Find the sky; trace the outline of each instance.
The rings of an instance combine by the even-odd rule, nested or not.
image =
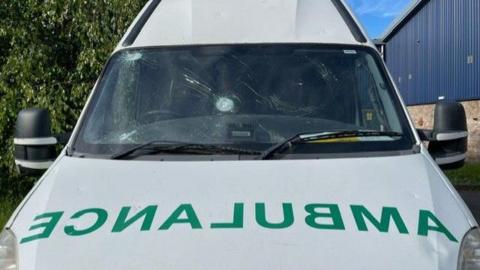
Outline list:
[[[408,7],[412,0],[347,0],[359,19],[367,30],[370,37],[373,38],[380,38],[393,21]]]

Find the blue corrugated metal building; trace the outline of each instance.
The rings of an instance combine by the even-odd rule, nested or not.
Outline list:
[[[405,100],[408,105],[417,105],[434,103],[440,99],[463,101],[480,99],[480,0],[418,0],[388,29],[383,39],[385,61]]]

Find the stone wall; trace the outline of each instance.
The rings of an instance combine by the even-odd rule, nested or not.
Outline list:
[[[480,100],[472,101],[462,102],[467,114],[467,120],[469,132],[469,144],[468,161],[480,161]],[[435,105],[421,105],[419,106],[412,106],[408,107],[411,116],[417,128],[426,129],[431,129],[433,126],[433,121],[434,109]]]

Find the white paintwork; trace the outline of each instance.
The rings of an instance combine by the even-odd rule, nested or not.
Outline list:
[[[131,47],[181,45],[204,44],[271,43],[308,43],[359,44],[373,46],[370,41],[364,44],[356,41],[340,14],[330,0],[216,0],[163,0],[158,6],[144,27]],[[122,40],[117,49],[122,49]]]
[[[54,166],[11,225],[18,239],[32,234],[27,230],[37,214],[53,211],[65,211],[64,216],[51,238],[20,245],[19,252],[22,269],[176,269],[305,269],[352,269],[352,261],[356,269],[455,269],[460,243],[449,242],[443,235],[433,233],[428,237],[416,236],[419,209],[432,210],[459,240],[476,222],[462,211],[464,207],[428,158],[421,154],[407,156],[349,159],[282,161],[166,162],[94,160],[64,157]],[[350,204],[364,205],[378,215],[382,206],[398,207],[409,230],[410,235],[401,235],[394,228],[388,233],[380,233],[374,229],[368,232],[358,232],[349,209]],[[309,203],[339,203],[346,226],[346,231],[315,230],[305,225],[303,206]],[[67,237],[61,228],[73,222],[67,218],[77,211],[91,207],[105,208],[111,215],[106,225],[96,232],[82,237]],[[138,223],[121,233],[113,235],[110,231],[121,207],[130,206],[138,210],[149,205],[159,205],[152,231],[140,232]],[[292,227],[282,230],[264,229],[255,224],[253,206],[254,202],[265,202],[271,220],[280,217],[280,202],[293,202],[296,221]],[[157,231],[158,227],[175,208],[182,203],[192,203],[204,228],[200,230],[192,230],[188,226],[178,225],[168,231]],[[210,222],[230,221],[234,202],[245,202],[245,229],[215,230],[209,228]],[[85,218],[72,224],[82,227],[89,226],[93,220]]]
[[[436,134],[436,140],[439,141],[447,141],[460,139],[469,137],[468,136],[468,132],[464,131],[460,131],[456,132],[450,132],[440,133]]]
[[[24,168],[40,170],[45,170],[49,168],[53,163],[53,161],[41,161],[37,162],[33,161],[15,160],[15,164],[18,166],[24,167]]]
[[[389,157],[311,160],[183,162],[124,161],[72,158],[65,156],[65,150],[38,182],[7,224],[19,239],[33,234],[29,230],[36,215],[52,211],[65,211],[63,217],[50,238],[19,245],[19,263],[22,270],[89,269],[237,269],[241,270],[260,269],[373,269],[432,269],[455,270],[460,245],[434,232],[428,237],[417,236],[418,210],[423,209],[433,211],[460,242],[466,232],[477,225],[470,212],[415,134],[421,154]],[[172,45],[244,43],[329,43],[358,45],[330,2],[322,0],[209,0],[164,0],[132,47]],[[353,204],[363,205],[378,216],[382,206],[398,207],[409,230],[409,235],[401,235],[393,227],[389,233],[380,233],[370,226],[370,232],[358,232],[349,208]],[[309,203],[339,204],[346,227],[345,231],[316,230],[305,225],[303,207]],[[110,233],[121,206],[131,206],[137,211],[149,205],[159,205],[151,231],[141,232],[137,223],[120,234]],[[255,223],[253,206],[257,201],[266,203],[268,216],[274,221],[281,216],[280,203],[293,202],[296,223],[288,229],[272,230],[262,228]],[[106,224],[96,232],[80,237],[67,236],[63,231],[64,225],[89,226],[92,220],[87,217],[75,222],[68,218],[77,211],[93,207],[104,208],[110,215]],[[160,225],[181,203],[192,203],[204,228],[194,231],[187,226],[177,225],[169,231],[157,231]],[[217,230],[208,228],[211,222],[226,222],[231,220],[233,205],[236,201],[245,203],[245,224],[243,229]],[[374,46],[369,40],[364,46]],[[116,50],[124,49],[120,43]]]
[[[44,145],[53,145],[57,144],[57,139],[54,137],[48,137],[44,138],[14,138],[14,144],[17,145],[29,146]]]

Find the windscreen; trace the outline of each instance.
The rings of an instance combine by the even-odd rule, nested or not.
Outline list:
[[[129,147],[157,140],[186,142],[199,144],[236,145],[251,149],[262,150],[298,133],[340,131],[344,130],[389,131],[404,134],[396,138],[381,136],[335,143],[328,151],[333,152],[394,150],[411,148],[413,142],[404,114],[393,90],[370,49],[314,46],[310,45],[234,45],[230,46],[203,46],[156,48],[128,50],[117,52],[109,62],[90,105],[75,144],[75,150],[84,153],[108,155]],[[310,151],[322,151],[320,144],[310,147]],[[354,145],[364,145],[359,148]]]

